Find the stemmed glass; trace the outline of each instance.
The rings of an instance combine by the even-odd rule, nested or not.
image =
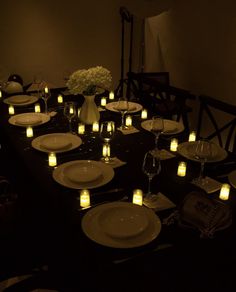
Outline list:
[[[115,130],[115,122],[113,121],[106,121],[101,123],[100,132],[100,138],[105,142],[105,146],[107,150],[108,152],[110,148],[110,142],[114,136]],[[112,160],[109,153],[106,153],[106,156],[102,158],[103,161],[107,163],[110,163]]]
[[[44,87],[46,88],[42,88],[41,91],[41,98],[43,99],[45,106],[45,114],[48,114],[48,103],[47,105],[48,99],[49,99],[51,95],[50,91],[48,87]]]
[[[196,140],[196,144],[194,156],[201,164],[200,173],[198,178],[194,179],[194,182],[198,184],[203,185],[207,183],[207,181],[204,177],[204,170],[205,162],[211,157],[212,153],[212,144],[209,140],[205,139],[201,139],[197,141]]]
[[[145,196],[145,200],[147,200],[151,199],[152,195],[151,190],[151,182],[154,176],[158,175],[160,173],[161,169],[161,165],[160,158],[154,155],[153,155],[151,151],[148,151],[145,155],[143,160],[142,169],[143,173],[147,175],[148,179],[148,191]]]
[[[158,153],[159,150],[158,145],[159,138],[164,129],[164,121],[162,117],[158,116],[153,116],[151,122],[151,129],[150,127],[151,132],[155,135],[155,145],[154,152],[157,153]]]
[[[129,103],[126,97],[125,96],[121,96],[123,97],[120,97],[117,103],[117,107],[116,108],[121,114],[122,120],[121,125],[121,129],[126,129],[128,128],[125,124],[124,118],[126,113],[128,112],[129,108]]]
[[[76,115],[76,107],[74,102],[65,102],[64,105],[64,116],[66,116],[69,122],[69,132],[73,134],[72,125],[72,120]]]

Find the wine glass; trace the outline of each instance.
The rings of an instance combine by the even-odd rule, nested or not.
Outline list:
[[[115,122],[113,121],[106,121],[101,123],[100,132],[100,137],[105,143],[103,147],[105,147],[102,149],[106,149],[105,153],[104,154],[105,157],[102,158],[103,161],[107,163],[110,163],[112,160],[110,156],[110,142],[114,135],[115,131]]]
[[[117,107],[116,108],[121,114],[122,120],[121,125],[121,129],[123,129],[123,130],[128,128],[125,124],[124,118],[126,113],[128,112],[129,108],[129,103],[126,97],[125,96],[121,96],[123,97],[120,97],[117,103]]]
[[[203,185],[207,183],[207,181],[204,177],[204,170],[205,162],[211,157],[212,153],[212,144],[209,140],[205,139],[201,139],[197,141],[196,142],[196,146],[194,152],[194,156],[201,164],[199,177],[193,180],[195,181],[193,182]]]
[[[164,121],[162,117],[158,116],[153,116],[151,122],[151,129],[150,127],[151,132],[155,135],[155,145],[154,152],[158,153],[159,150],[158,145],[159,138],[164,129]]]
[[[151,182],[154,176],[158,175],[160,173],[161,169],[161,165],[160,158],[157,156],[153,155],[151,151],[148,151],[145,155],[143,160],[142,169],[143,173],[147,175],[148,179],[148,191],[145,196],[145,200],[147,200],[151,199],[152,195],[151,190]]]
[[[46,85],[45,87],[41,89],[41,98],[43,99],[45,106],[45,114],[48,114],[48,103],[47,105],[48,99],[49,99],[51,95],[50,90]]]
[[[66,116],[69,122],[69,132],[73,134],[72,125],[72,120],[76,115],[76,107],[74,102],[65,102],[64,105],[64,116]]]

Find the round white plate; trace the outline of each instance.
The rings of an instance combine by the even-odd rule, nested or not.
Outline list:
[[[53,173],[53,177],[55,181],[64,186],[67,187],[75,189],[90,189],[99,187],[106,184],[111,181],[114,176],[114,171],[112,167],[102,162],[90,160],[76,160],[74,161],[67,162],[65,163],[60,165],[56,168],[54,169]],[[72,177],[71,172],[72,168],[74,172],[75,173],[80,172],[82,167],[86,166],[84,165],[92,165],[95,167],[99,168],[101,172],[101,175],[96,179],[91,181],[83,182],[79,182],[79,177],[77,183],[74,179],[74,174]]]
[[[188,159],[194,161],[199,161],[199,160],[195,158],[195,150],[197,141],[193,142],[186,142],[179,144],[179,145],[177,149],[178,153]],[[212,155],[207,160],[207,162],[216,162],[224,160],[227,156],[227,151],[216,144],[212,143]]]
[[[178,122],[172,120],[164,119],[164,130],[162,134],[165,135],[170,135],[177,134],[183,131],[184,129],[184,127],[182,123]],[[151,128],[152,120],[146,120],[141,123],[142,128],[148,131],[151,131]]]
[[[145,207],[136,205],[129,202],[113,202],[109,203],[103,204],[93,208],[86,213],[82,219],[82,228],[87,237],[100,244],[105,246],[117,248],[132,248],[142,246],[154,240],[159,234],[161,230],[161,222],[159,218],[152,210]]]
[[[38,126],[48,122],[50,119],[50,115],[49,115],[42,113],[36,113],[33,112],[29,113],[24,113],[16,115],[13,116],[8,119],[9,123],[13,125],[22,127],[33,126]]]
[[[142,105],[134,102],[129,102],[129,108],[128,113],[134,113],[142,110]],[[107,109],[114,112],[120,112],[117,109],[118,102],[111,102],[106,104],[106,109]]]
[[[82,141],[80,137],[76,135],[74,135],[70,133],[50,133],[52,134],[48,134],[40,136],[39,136],[32,141],[32,147],[36,149],[37,150],[48,153],[51,152],[60,153],[69,151],[74,149],[78,147],[82,144]]]
[[[7,98],[3,100],[3,102],[10,105],[19,106],[24,106],[29,105],[35,103],[38,99],[39,98],[35,96],[25,95],[16,95]]]
[[[228,176],[228,179],[231,185],[235,188],[236,188],[236,170],[232,171]]]

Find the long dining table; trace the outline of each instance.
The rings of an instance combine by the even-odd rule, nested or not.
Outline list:
[[[151,291],[154,287],[155,291],[197,291],[207,289],[211,291],[229,291],[235,285],[232,265],[235,259],[235,189],[231,187],[230,199],[226,202],[232,210],[233,220],[231,226],[214,234],[213,238],[200,238],[199,230],[181,228],[176,220],[171,225],[164,224],[166,218],[176,211],[185,197],[192,191],[200,192],[201,190],[190,182],[199,175],[200,164],[185,158],[177,152],[169,159],[161,160],[161,173],[154,177],[151,186],[153,193],[161,192],[174,203],[176,207],[156,212],[162,223],[160,234],[153,240],[143,246],[131,248],[116,248],[100,245],[87,237],[81,227],[81,222],[86,213],[93,208],[103,203],[120,201],[125,197],[127,202],[132,202],[133,189],[141,189],[145,194],[147,190],[148,180],[142,169],[144,154],[154,148],[154,135],[142,127],[141,111],[132,113],[133,125],[138,131],[131,134],[123,134],[118,128],[121,122],[121,114],[102,108],[100,121],[111,120],[115,121],[116,131],[111,143],[111,154],[125,163],[114,168],[114,176],[111,181],[99,187],[90,189],[92,208],[80,209],[80,190],[64,186],[55,181],[53,177],[54,167],[49,166],[47,153],[34,149],[31,144],[36,137],[51,133],[68,133],[68,121],[63,114],[63,104],[57,103],[58,91],[54,91],[49,101],[49,111],[54,112],[47,123],[33,127],[34,135],[31,139],[26,136],[26,129],[9,123],[8,105],[2,101],[0,106],[1,144],[9,177],[17,187],[21,209],[22,222],[28,227],[19,230],[27,239],[27,246],[32,257],[38,258],[46,265],[53,280],[64,291],[90,291],[94,289],[98,291],[144,291]],[[84,134],[77,134],[79,120],[77,116],[72,123],[75,134],[81,138],[83,144],[72,150],[57,154],[57,165],[76,160],[100,160],[102,155],[102,141],[98,132],[93,132],[92,127],[87,125]],[[207,174],[221,182],[227,182],[227,174],[236,167],[230,169],[224,166],[228,162],[234,161],[235,157],[231,154],[222,162],[207,164],[205,169]],[[181,142],[187,141],[188,133],[184,132],[173,135],[162,135],[160,139],[160,147],[169,150],[171,138],[176,137]],[[15,107],[15,114],[34,112],[34,103],[27,106]],[[187,162],[186,176],[180,177],[176,174],[179,161]],[[83,100],[74,96],[64,95],[64,101],[69,100],[75,101],[78,109]],[[219,190],[208,195],[217,199],[219,195]],[[43,103],[39,100],[43,110]]]

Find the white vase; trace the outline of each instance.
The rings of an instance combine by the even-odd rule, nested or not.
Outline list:
[[[100,117],[100,114],[96,104],[94,100],[95,99],[95,95],[90,95],[92,96],[84,96],[84,100],[85,99],[80,111],[79,117],[81,121],[82,122],[86,124],[91,125],[95,122],[99,121]]]

